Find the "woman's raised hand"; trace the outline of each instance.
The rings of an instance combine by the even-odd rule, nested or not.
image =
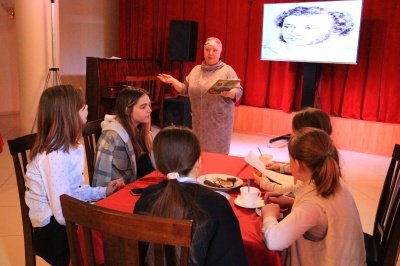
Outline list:
[[[158,74],[157,77],[160,81],[165,83],[170,84],[172,85],[174,89],[180,93],[183,89],[183,84],[170,75],[161,73],[162,74]]]
[[[165,83],[172,84],[175,79],[175,77],[174,79],[171,75],[160,73],[162,74],[158,74],[157,77],[159,80]]]

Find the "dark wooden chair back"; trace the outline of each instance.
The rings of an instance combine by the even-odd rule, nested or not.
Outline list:
[[[163,107],[164,101],[165,87],[163,83],[154,75],[149,75],[147,76],[127,76],[126,79],[127,85],[130,86],[142,88],[148,92],[150,97],[152,106],[152,110],[159,110],[159,115],[160,127],[163,127]]]
[[[399,184],[400,182],[397,178],[396,191],[395,196],[391,203],[390,211],[387,217],[387,222],[384,235],[383,234],[381,245],[379,249],[378,256],[378,261],[377,265],[399,265],[400,241],[400,201]]]
[[[397,259],[399,255],[400,240],[399,231],[400,226],[399,211],[400,198],[399,194],[400,180],[400,145],[396,143],[393,153],[392,158],[384,183],[377,210],[373,231],[373,235],[364,234],[367,256],[367,265],[395,265]]]
[[[79,244],[78,234],[76,229],[79,224],[83,230],[83,234],[87,265],[95,265],[94,253],[91,229],[98,231],[102,236],[105,265],[139,265],[139,241],[167,245],[177,246],[181,247],[180,256],[180,265],[188,265],[189,255],[189,250],[191,243],[191,235],[192,221],[186,220],[179,220],[160,217],[155,217],[121,212],[101,207],[81,201],[67,195],[60,196],[63,213],[66,221],[68,238],[72,262],[72,265],[83,265],[83,259]],[[155,265],[162,265],[163,258],[156,253],[154,255]],[[159,249],[155,248],[155,252]]]
[[[99,119],[97,120],[90,121],[85,124],[83,128],[83,135],[85,150],[87,165],[89,181],[89,184],[92,185],[92,183],[94,172],[95,163],[96,155],[97,140],[99,139],[102,130],[100,125],[103,120]]]
[[[33,231],[31,223],[29,216],[29,209],[25,202],[25,189],[26,191],[24,176],[26,172],[26,166],[28,162],[28,152],[33,146],[35,140],[36,134],[30,134],[12,140],[8,140],[8,144],[10,153],[12,157],[15,171],[18,189],[23,227],[24,238],[25,258],[25,265],[29,266],[36,265],[36,254],[33,245]]]

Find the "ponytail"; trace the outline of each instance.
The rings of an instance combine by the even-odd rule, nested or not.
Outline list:
[[[327,156],[323,161],[320,167],[317,167],[313,173],[312,178],[317,188],[318,193],[322,195],[323,197],[327,197],[335,192],[335,190],[339,182],[339,178],[341,175],[340,169],[336,160],[331,156]]]
[[[322,130],[313,128],[306,127],[297,131],[295,135],[291,139],[289,143],[289,152],[290,156],[306,165],[312,172],[312,176],[311,178],[314,183],[319,194],[323,197],[327,197],[334,194],[339,184],[340,180],[341,172],[339,164],[339,159],[337,150],[333,144],[328,134]]]
[[[171,126],[161,130],[156,136],[154,140],[154,153],[157,169],[162,173],[166,175],[168,179],[165,186],[154,194],[154,201],[150,209],[150,214],[154,216],[165,217],[177,219],[188,219],[193,220],[193,240],[198,234],[200,235],[204,233],[203,229],[208,219],[208,215],[196,201],[196,197],[199,187],[189,183],[180,183],[177,179],[189,175],[196,163],[199,159],[201,154],[199,141],[192,131],[186,128]],[[161,248],[166,265],[177,265],[180,252],[180,248],[163,244]],[[150,246],[149,249],[155,248]]]
[[[166,217],[178,219],[189,219],[188,211],[191,206],[186,206],[187,204],[186,197],[182,188],[177,180],[168,180],[166,186],[161,190],[152,206],[151,210],[151,214],[155,216]]]
[[[170,126],[161,130],[156,136],[154,140],[154,153],[157,169],[168,177],[167,185],[157,194],[155,201],[150,211],[154,215],[178,219],[193,219],[195,226],[197,222],[204,220],[204,212],[195,200],[196,188],[192,188],[188,184],[180,183],[178,178],[189,174],[199,159],[201,153],[199,141],[192,131],[183,127]],[[186,185],[187,189],[183,189]]]

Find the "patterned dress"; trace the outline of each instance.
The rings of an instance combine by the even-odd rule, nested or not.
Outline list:
[[[194,132],[200,140],[202,151],[228,154],[229,152],[234,119],[234,107],[235,103],[232,99],[221,96],[217,94],[211,94],[206,91],[219,79],[238,79],[234,69],[221,61],[216,64],[208,67],[204,62],[200,65],[195,66],[187,77],[184,83],[182,94],[188,95],[191,103],[192,126]],[[242,87],[239,84],[236,88],[236,103],[240,99],[243,93]]]

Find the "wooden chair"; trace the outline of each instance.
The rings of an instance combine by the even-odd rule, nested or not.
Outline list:
[[[189,250],[191,243],[191,235],[192,221],[188,220],[180,220],[134,214],[116,211],[84,202],[64,194],[60,197],[62,209],[66,222],[67,231],[72,263],[75,266],[84,264],[83,258],[79,244],[77,225],[80,225],[83,229],[83,235],[87,261],[87,265],[95,265],[93,244],[91,230],[97,230],[102,236],[105,265],[139,265],[139,241],[147,242],[151,243],[177,246],[181,247],[180,258],[180,265],[188,265],[189,255]],[[159,249],[155,249],[154,260],[155,258],[155,265],[162,265],[163,258],[156,253]]]
[[[30,134],[12,140],[8,140],[8,144],[10,153],[12,157],[16,176],[21,212],[22,220],[24,237],[25,259],[25,265],[29,266],[36,265],[36,254],[33,245],[33,231],[31,223],[29,216],[29,209],[25,202],[25,189],[26,191],[24,176],[26,172],[26,166],[28,162],[28,152],[33,146],[35,140],[36,134]]]
[[[400,195],[399,191],[400,183],[400,145],[396,144],[394,148],[392,159],[385,180],[379,202],[374,225],[373,234],[372,236],[364,233],[364,237],[367,256],[367,265],[394,265],[399,256],[400,246],[400,212],[399,208],[400,200]]]
[[[150,97],[152,106],[152,110],[159,110],[159,119],[160,127],[163,128],[163,107],[164,101],[165,87],[162,83],[157,77],[153,75],[147,76],[127,76],[126,79],[127,85],[131,86],[136,87],[142,88],[148,92]]]
[[[89,179],[89,184],[92,185],[92,182],[94,173],[94,169],[95,165],[97,141],[99,138],[101,134],[102,130],[100,125],[103,120],[104,119],[100,119],[96,120],[90,121],[85,124],[83,128],[83,136],[85,148],[86,157]]]

